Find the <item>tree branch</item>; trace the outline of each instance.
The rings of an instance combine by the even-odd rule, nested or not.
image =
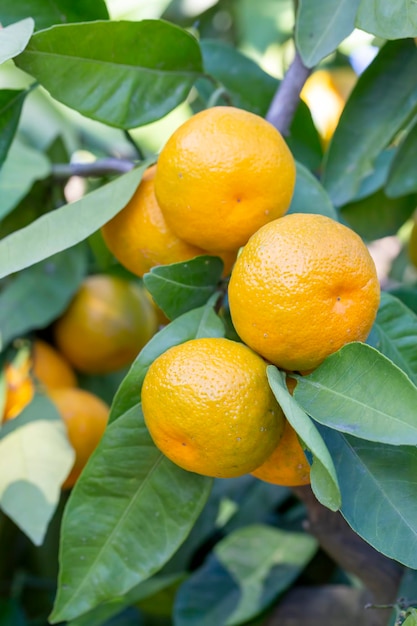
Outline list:
[[[266,116],[266,119],[274,125],[281,133],[284,137],[288,135],[293,117],[298,106],[300,93],[304,84],[312,70],[306,67],[302,61],[301,56],[296,52],[294,59],[278,88],[272,101]]]
[[[72,176],[89,177],[99,177],[125,173],[134,168],[135,164],[134,162],[126,159],[107,158],[88,163],[56,164],[52,166],[52,177],[59,180],[66,180]]]

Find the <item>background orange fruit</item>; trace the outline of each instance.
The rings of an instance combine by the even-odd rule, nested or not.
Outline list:
[[[66,425],[69,440],[76,454],[75,461],[70,473],[61,488],[66,489],[72,487],[78,478],[92,453],[98,444],[106,428],[110,408],[97,396],[90,392],[77,388],[62,388],[49,390],[48,395],[56,407]]]
[[[145,421],[156,446],[171,460],[184,469],[204,475],[220,477],[232,477],[242,475],[255,469],[271,454],[281,436],[284,425],[284,416],[269,387],[266,375],[266,363],[257,355],[243,344],[220,338],[208,338],[191,340],[169,349],[154,361],[147,372],[142,389],[142,405]]]
[[[21,359],[19,357],[12,362],[5,365],[4,372],[6,386],[5,393],[5,401],[3,409],[3,422],[15,417],[30,403],[34,396],[35,386],[30,373],[31,365],[30,357],[28,352],[24,351]]]
[[[73,387],[77,386],[77,379],[74,370],[64,357],[52,346],[46,342],[40,339],[36,339],[33,344],[32,349],[32,373],[36,380],[40,382],[46,389],[65,387]]]
[[[310,467],[303,449],[301,445],[296,432],[286,419],[283,434],[275,449],[262,465],[252,472],[252,475],[262,480],[270,483],[288,487],[305,485],[310,483]],[[296,385],[296,380],[287,377],[287,386],[291,395]]]
[[[235,329],[242,340],[254,350],[282,369],[302,371],[314,369],[328,356],[348,342],[365,340],[369,334],[379,306],[380,290],[375,265],[362,239],[350,229],[323,215],[298,213],[291,214],[266,225],[254,234],[242,251],[232,271],[228,292],[231,316]]]
[[[128,204],[111,220],[102,227],[101,232],[108,248],[119,262],[133,273],[140,277],[156,266],[186,261],[200,255],[207,254],[207,252],[180,239],[168,225],[156,199],[154,189],[154,181],[156,170],[155,164],[146,171],[138,188]],[[219,253],[224,263],[224,274],[228,276],[236,256],[236,251],[224,253]]]
[[[144,289],[135,283],[116,277],[102,274],[90,276],[86,278],[67,309],[54,325],[55,342],[60,351],[75,368],[83,373],[100,374],[114,371],[130,364],[156,331],[158,324],[155,311]]]
[[[155,180],[155,191],[157,199],[167,222],[177,236],[193,245],[209,251],[224,250],[236,251],[262,225],[284,214],[290,206],[295,180],[295,166],[293,157],[280,133],[266,120],[252,113],[232,107],[219,106],[202,111],[190,118],[173,133],[160,153]]]

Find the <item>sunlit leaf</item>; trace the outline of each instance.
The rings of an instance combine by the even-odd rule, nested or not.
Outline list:
[[[30,17],[26,17],[25,19],[0,29],[0,64],[20,54],[25,48],[34,30],[34,20]],[[2,11],[0,8],[0,21],[4,21],[1,18]]]
[[[21,19],[29,15],[35,20],[36,30],[44,29],[59,23],[65,23],[104,19],[108,18],[108,11],[104,0],[47,0],[19,0],[15,2],[3,2],[0,8],[0,22],[6,25]]]
[[[416,3],[412,0],[396,0],[393,2],[390,0],[361,0],[355,22],[355,24],[358,28],[384,39],[400,39],[417,36],[417,8]]]

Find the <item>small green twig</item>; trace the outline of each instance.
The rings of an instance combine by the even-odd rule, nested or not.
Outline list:
[[[131,170],[135,167],[135,163],[131,160],[111,158],[100,159],[91,163],[80,163],[56,164],[52,166],[52,177],[58,180],[66,180],[73,176],[88,177],[100,177],[125,173]]]

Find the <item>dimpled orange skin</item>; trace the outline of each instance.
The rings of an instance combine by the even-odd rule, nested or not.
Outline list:
[[[310,466],[302,448],[296,432],[288,421],[285,420],[284,432],[277,446],[273,452],[259,468],[252,472],[252,475],[264,481],[274,484],[291,487],[310,484]],[[287,378],[287,386],[291,394],[292,394],[297,382],[293,379]]]
[[[102,235],[108,248],[119,262],[130,271],[140,277],[156,266],[186,261],[200,255],[208,254],[207,252],[180,239],[176,235],[167,224],[154,194],[154,181],[156,170],[156,164],[145,172],[141,182],[128,204],[113,218],[101,228]],[[236,251],[220,254],[225,265],[224,270],[225,275],[229,275],[236,256]]]
[[[350,229],[327,217],[319,215],[297,213],[288,215],[261,228],[243,249],[233,269],[228,292],[231,317],[236,330],[241,339],[255,351],[272,363],[285,370],[302,372],[314,369],[328,356],[349,342],[366,340],[376,316],[380,298],[380,289],[374,263],[362,239]]]
[[[227,339],[209,338],[191,340],[169,349],[154,361],[147,372],[142,389],[142,405],[145,421],[155,445],[172,461],[186,470],[204,475],[223,478],[240,476],[254,470],[271,454],[282,434],[284,423],[284,416],[269,387],[266,375],[266,363],[245,345]]]
[[[289,209],[295,182],[295,166],[293,157],[280,133],[266,120],[252,113],[232,107],[219,106],[199,112],[188,120],[173,133],[160,153],[155,181],[155,193],[167,222],[180,238],[206,250],[236,250],[247,242],[250,236],[262,225],[283,215]]]
[[[61,487],[67,489],[73,486],[81,473],[92,453],[98,445],[107,425],[109,413],[109,406],[93,393],[77,388],[63,388],[49,390],[48,395],[56,407],[66,425],[68,438],[76,454],[75,461],[70,473]]]
[[[59,350],[72,365],[81,372],[91,374],[102,374],[115,371],[131,363],[143,347],[156,332],[158,324],[155,312],[143,288],[130,281],[104,274],[88,276],[62,316],[54,324],[54,334],[55,342]]]
[[[63,356],[52,346],[46,342],[40,339],[35,339],[32,349],[32,374],[39,383],[47,389],[66,387],[73,387],[77,386],[77,379],[74,370]]]

